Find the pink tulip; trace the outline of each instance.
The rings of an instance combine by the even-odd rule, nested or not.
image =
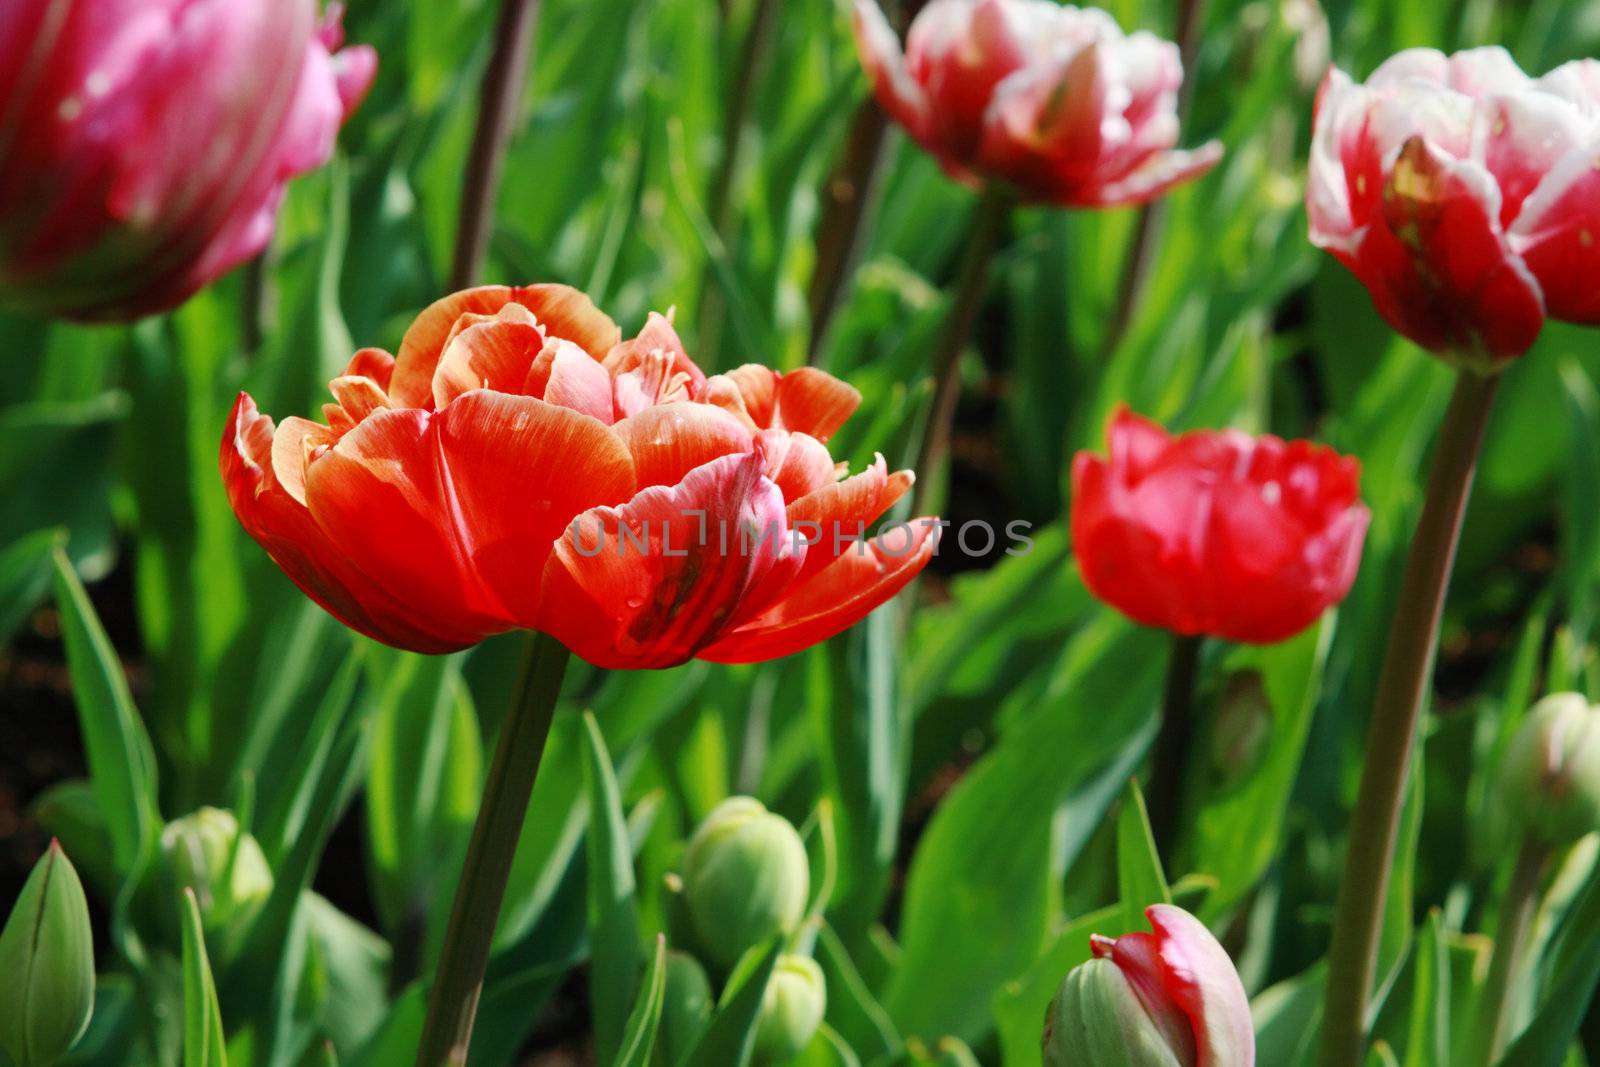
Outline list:
[[[1048,0],[932,0],[912,23],[904,52],[875,0],[855,0],[855,32],[862,60],[880,103],[951,175],[972,185],[994,180],[1016,186],[1029,200],[1081,206],[1104,206],[1143,202],[1212,168],[1222,155],[1215,141],[1192,151],[1174,151],[1180,133],[1176,106],[1183,73],[1177,47],[1144,31],[1125,36],[1110,15],[1098,9],[1065,7]]]
[[[9,0],[0,28],[0,302],[36,312],[89,320],[126,319],[170,308],[267,245],[287,180],[327,161],[341,123],[368,88],[377,69],[375,52],[361,46],[341,50],[340,10],[333,7],[319,26],[314,0]]]
[[[1430,350],[1488,369],[1528,350],[1547,316],[1580,323],[1600,323],[1600,64],[1589,59],[1568,63],[1535,80],[1526,75],[1503,49],[1494,46],[1447,55],[1430,49],[1407,49],[1383,63],[1363,85],[1331,69],[1319,93],[1307,195],[1311,240],[1339,258],[1368,288],[1379,312],[1395,329]]]

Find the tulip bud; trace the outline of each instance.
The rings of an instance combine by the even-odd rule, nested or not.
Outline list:
[[[707,954],[720,966],[730,967],[746,950],[777,932],[790,932],[800,923],[809,893],[809,863],[804,844],[792,825],[751,797],[735,797],[724,801],[711,812],[690,840],[683,867],[687,903],[696,933]]]
[[[27,881],[0,936],[0,1043],[17,1067],[48,1067],[66,1055],[87,1027],[92,1011],[95,985],[92,935],[85,896],[76,872],[59,845],[54,841]]]
[[[766,1063],[786,1063],[808,1046],[821,1024],[826,1006],[826,986],[822,970],[812,958],[796,955],[783,955],[778,960],[765,992],[755,1036],[755,1050],[758,1061]]]
[[[1068,974],[1046,1014],[1042,1056],[1046,1067],[1193,1067],[1202,1064],[1220,1067],[1253,1067],[1255,1058],[1253,1026],[1245,991],[1227,954],[1203,924],[1183,910],[1169,905],[1154,905],[1145,911],[1155,933],[1131,933],[1115,939],[1091,937],[1093,958]]]
[[[1591,706],[1579,693],[1549,695],[1533,707],[1513,739],[1501,768],[1500,779],[1504,811],[1512,825],[1549,847],[1566,847],[1600,826],[1600,707]]]
[[[262,849],[252,835],[242,832],[233,813],[205,806],[190,815],[168,824],[160,839],[176,893],[189,888],[195,893],[207,933],[246,927],[264,905],[273,890],[274,878]]]
[[[688,954],[675,950],[668,953],[660,1028],[660,1042],[667,1063],[681,1063],[702,1033],[711,1016],[715,999],[708,976],[699,962]]]

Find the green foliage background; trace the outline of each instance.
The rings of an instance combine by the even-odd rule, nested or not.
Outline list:
[[[1203,734],[1190,775],[1173,896],[1224,932],[1256,1003],[1262,1065],[1298,1065],[1310,1046],[1344,824],[1399,567],[1450,372],[1384,328],[1357,282],[1307,243],[1301,203],[1313,92],[1327,58],[1361,77],[1399,47],[1503,44],[1533,72],[1600,48],[1600,7],[1563,3],[1333,1],[1215,0],[1205,6],[1185,143],[1221,138],[1224,163],[1156,208],[1147,281],[1120,336],[1117,299],[1139,212],[1017,211],[968,353],[949,516],[1035,522],[1033,553],[924,580],[915,612],[888,609],[825,647],[773,664],[612,675],[574,668],[516,863],[471,1062],[508,1064],[576,966],[615,975],[618,954],[655,975],[653,935],[673,905],[661,883],[697,820],[729,792],[752,792],[799,824],[832,880],[814,950],[829,979],[828,1029],[804,1064],[989,1062],[1035,1067],[1042,1006],[1095,932],[1135,926],[1123,890],[1165,882],[1118,856],[1120,797],[1151,739],[1166,645],[1092,601],[1075,575],[1062,519],[1071,451],[1099,445],[1107,414],[1121,401],[1176,428],[1225,425],[1322,439],[1360,458],[1373,525],[1357,589],[1335,617],[1276,648],[1209,646],[1202,675]],[[352,2],[347,28],[382,54],[378,85],[345,130],[336,162],[292,186],[266,267],[264,333],[254,351],[243,327],[248,278],[238,271],[169,316],[120,329],[0,319],[0,637],[55,597],[90,774],[37,798],[37,819],[65,845],[109,922],[94,1021],[73,1064],[175,1064],[196,991],[218,998],[232,1065],[409,1063],[432,959],[519,648],[516,635],[431,660],[357,641],[298,594],[234,522],[215,467],[223,418],[241,387],[275,415],[312,411],[356,345],[394,346],[414,312],[442,292],[494,4]],[[707,368],[804,362],[818,198],[864,88],[843,9],[831,0],[786,0],[749,109],[723,237],[706,207],[752,3],[735,0],[544,0],[526,107],[507,158],[486,280],[576,283],[629,330],[673,304],[692,354]],[[1600,584],[1600,350],[1593,333],[1553,323],[1503,384],[1449,606],[1442,661],[1389,912],[1379,1033],[1407,1067],[1458,1062],[1507,857],[1492,847],[1486,773],[1529,702],[1546,689],[1600,690],[1593,629]],[[855,273],[820,358],[866,397],[834,455],[905,465],[929,395],[927,365],[973,197],[894,131]],[[277,885],[245,944],[210,954],[155,872],[160,825],[204,804],[235,808],[262,843]],[[1600,899],[1592,841],[1570,855],[1539,929],[1544,961],[1526,983],[1517,1064],[1586,1063],[1580,1024],[1600,966]],[[130,571],[138,642],[113,649],[81,587]],[[309,887],[328,867],[365,871],[364,922]],[[1121,24],[1170,34],[1177,14],[1167,0],[1112,3]],[[629,1022],[635,983],[590,983],[597,1018]],[[628,911],[591,926],[608,890]],[[118,658],[138,665],[136,707]],[[1221,700],[1241,677],[1251,700]]]

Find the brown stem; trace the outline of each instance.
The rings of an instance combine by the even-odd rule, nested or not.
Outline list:
[[[428,1009],[415,1067],[461,1067],[465,1064],[484,977],[509,875],[553,718],[569,653],[557,640],[535,632],[530,641],[509,714],[503,724],[453,903],[428,1001]]]
[[[1334,917],[1321,1044],[1320,1067],[1347,1067],[1364,1062],[1367,1006],[1376,971],[1384,910],[1400,816],[1420,716],[1431,673],[1441,615],[1474,473],[1498,380],[1463,369],[1459,375],[1439,436],[1423,505],[1401,581],[1367,733],[1363,771],[1350,824],[1348,849]]]
[[[986,190],[976,207],[970,225],[950,309],[942,327],[933,360],[934,394],[914,468],[917,478],[912,507],[913,516],[926,516],[942,504],[942,470],[948,455],[956,405],[960,390],[960,355],[968,343],[986,290],[993,257],[1012,205],[1012,194],[997,185]]]
[[[495,35],[494,48],[482,82],[479,111],[463,183],[450,279],[451,291],[467,288],[476,282],[486,257],[493,226],[495,207],[505,148],[514,125],[517,107],[522,95],[532,51],[533,33],[539,6],[538,0],[503,0]]]
[[[807,362],[819,366],[822,346],[859,247],[863,221],[877,184],[889,122],[874,98],[868,97],[859,105],[851,123],[839,163],[829,177],[824,190],[824,205],[816,236],[816,260],[808,291],[811,330],[808,341]]]
[[[1175,851],[1183,779],[1193,736],[1193,697],[1203,637],[1174,634],[1166,675],[1159,731],[1155,744],[1148,792],[1148,811],[1154,836],[1163,861],[1170,867]]]

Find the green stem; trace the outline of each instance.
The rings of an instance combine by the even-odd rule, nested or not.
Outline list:
[[[914,469],[917,479],[911,510],[913,516],[926,516],[942,504],[942,469],[947,459],[960,385],[960,357],[969,340],[987,287],[991,263],[1012,205],[1011,192],[994,185],[984,192],[972,216],[949,312],[941,330],[933,361],[934,394]]]
[[[862,225],[879,175],[889,121],[874,98],[870,96],[859,105],[848,130],[842,154],[823,191],[823,210],[816,235],[816,259],[807,294],[810,323],[807,357],[811,365],[820,365],[822,346],[858,250]]]
[[[1527,943],[1539,902],[1539,892],[1549,851],[1530,836],[1524,842],[1519,852],[1509,885],[1501,904],[1489,974],[1479,1002],[1477,1039],[1473,1044],[1473,1053],[1484,1067],[1496,1062],[1504,1049],[1510,1015],[1512,980],[1520,971]]]
[[[559,642],[541,633],[531,638],[508,717],[502,726],[443,941],[416,1063],[418,1067],[459,1067],[465,1063],[484,975],[511,867],[551,725],[569,653]]]
[[[1148,793],[1148,811],[1154,836],[1162,858],[1170,870],[1174,856],[1183,778],[1193,735],[1193,696],[1203,637],[1174,634],[1165,681],[1160,727],[1155,744]]]
[[[1321,1043],[1320,1067],[1347,1067],[1364,1062],[1367,1006],[1376,971],[1382,922],[1400,816],[1419,720],[1430,678],[1443,605],[1477,461],[1498,379],[1462,370],[1440,431],[1421,513],[1403,575],[1369,722],[1363,771],[1350,825],[1348,849],[1334,917]]]
[[[451,291],[467,288],[476,281],[485,260],[493,227],[494,211],[505,148],[510,136],[525,82],[532,49],[533,31],[539,7],[538,0],[503,0],[496,30],[494,48],[483,78],[477,121],[464,175],[450,280]]]

